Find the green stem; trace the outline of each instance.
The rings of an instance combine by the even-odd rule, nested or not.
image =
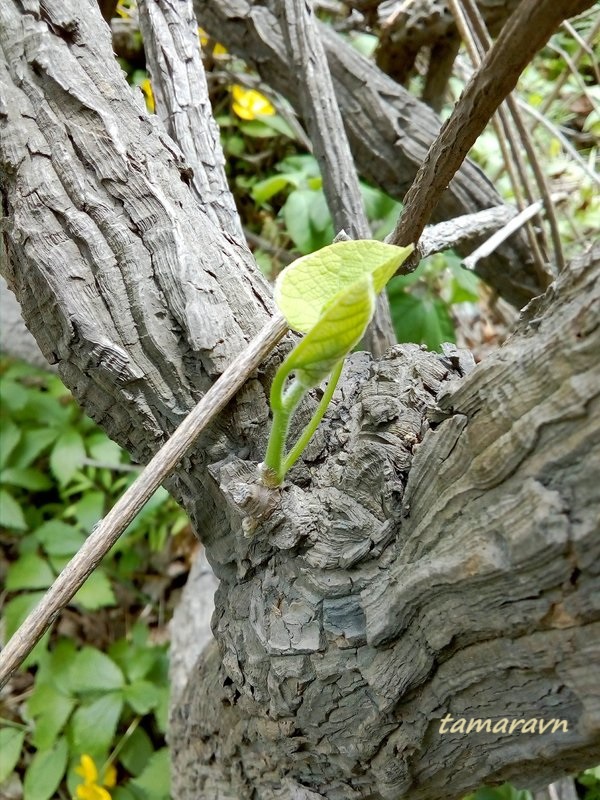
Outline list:
[[[141,721],[141,716],[137,715],[133,720],[108,757],[100,770],[100,780],[104,777],[107,770],[111,764],[113,764],[122,749],[133,733],[134,733]]]
[[[336,365],[332,371],[325,391],[321,400],[313,416],[296,443],[284,461],[282,471],[282,477],[288,472],[298,459],[306,447],[315,432],[323,417],[333,395],[343,368],[344,359],[342,358]]]
[[[279,484],[283,479],[285,472],[283,465],[285,446],[290,422],[293,412],[308,389],[295,378],[288,390],[284,393],[282,387],[288,375],[283,371],[278,371],[273,382],[270,400],[273,413],[273,420],[265,460],[265,465],[276,477]]]

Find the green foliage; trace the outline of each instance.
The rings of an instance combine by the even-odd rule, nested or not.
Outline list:
[[[423,261],[411,275],[392,278],[387,287],[393,324],[399,342],[414,342],[425,345],[432,350],[439,350],[443,342],[456,342],[451,308],[454,304],[464,302],[477,302],[479,282],[475,275],[461,267],[460,259],[451,253],[436,255]]]
[[[97,765],[112,759],[121,766],[121,785],[125,787],[142,776],[153,761],[154,755],[164,752],[164,748],[156,749],[154,742],[162,743],[165,723],[165,710],[168,693],[166,648],[140,643],[143,626],[137,626],[136,635],[118,640],[113,645],[115,657],[90,646],[78,648],[69,639],[58,639],[51,650],[46,650],[40,658],[34,685],[26,704],[24,727],[0,726],[0,742],[3,754],[0,783],[7,779],[20,760],[23,765],[25,800],[51,797],[60,783],[84,754],[92,757]],[[170,794],[163,777],[151,792],[136,784],[136,797],[166,800]],[[128,663],[128,670],[122,669],[119,661]],[[128,736],[127,731],[133,724],[133,733]]]
[[[600,766],[583,771],[583,772],[577,779],[578,783],[586,789],[585,794],[585,800],[600,800]]]
[[[153,772],[139,785],[134,785],[156,761],[153,754],[163,754],[168,692],[166,647],[151,644],[147,627],[136,623],[127,637],[115,638],[104,653],[98,646],[47,633],[27,660],[23,669],[37,668],[20,717],[0,721],[0,792],[15,770],[22,776],[24,800],[42,800],[64,794],[65,780],[72,795],[83,778],[74,771],[82,756],[90,756],[99,767],[111,760],[118,766],[119,789],[136,800],[167,800],[169,793],[164,774],[149,790]],[[126,453],[84,416],[56,377],[7,360],[0,362],[0,535],[6,559],[0,563],[0,574],[6,590],[3,618],[4,637],[10,637],[93,528],[137,474]],[[144,575],[155,552],[162,550],[168,537],[188,526],[186,517],[161,489],[129,527],[127,533],[73,599],[70,607],[75,614],[111,609],[139,572]],[[145,606],[152,600],[139,595]]]
[[[482,787],[472,794],[468,795],[464,800],[531,800],[532,796],[531,792],[517,789],[509,783],[495,787]]]

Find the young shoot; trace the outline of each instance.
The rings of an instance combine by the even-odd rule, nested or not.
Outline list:
[[[297,260],[279,275],[275,287],[275,301],[291,329],[306,334],[281,364],[274,379],[270,395],[273,420],[265,461],[261,466],[261,478],[264,484],[273,487],[279,485],[306,447],[324,415],[335,390],[346,356],[361,339],[374,313],[377,295],[412,251],[412,246],[402,248],[372,240],[338,242]],[[303,398],[310,389],[320,384],[328,375],[330,381],[313,416],[296,443],[286,456],[286,441],[292,416]]]

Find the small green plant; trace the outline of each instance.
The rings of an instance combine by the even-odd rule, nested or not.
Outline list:
[[[322,418],[332,396],[346,356],[363,336],[375,310],[376,298],[412,250],[412,246],[402,248],[372,240],[362,240],[336,243],[297,260],[279,275],[275,287],[275,301],[291,328],[306,335],[285,359],[276,373],[271,390],[270,399],[273,416],[272,428],[262,471],[263,482],[270,486],[278,486],[304,450]],[[315,413],[289,454],[285,455],[285,445],[292,415],[307,391],[322,382],[329,375],[329,383]],[[292,372],[294,377],[286,387]]]
[[[187,517],[162,489],[156,493],[119,542],[74,598],[62,622],[35,647],[15,681],[18,695],[0,697],[0,797],[21,796],[26,800],[68,800],[169,800],[167,754],[164,739],[168,698],[168,658],[165,644],[153,644],[152,636],[163,642],[164,609],[152,592],[151,583],[162,579],[170,555],[168,539],[188,525]],[[140,471],[123,451],[85,416],[57,377],[7,359],[0,359],[0,571],[3,641],[7,641],[96,524]],[[134,621],[142,612],[153,627]],[[86,615],[96,613],[92,625]]]
[[[585,800],[600,800],[600,766],[586,770],[576,778],[581,786],[586,787],[585,796]]]

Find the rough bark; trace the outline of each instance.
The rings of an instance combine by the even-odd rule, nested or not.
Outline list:
[[[171,734],[176,797],[261,798],[296,797],[331,800],[421,798],[461,796],[483,783],[509,780],[536,789],[567,772],[596,763],[600,754],[600,693],[595,673],[600,653],[600,496],[600,250],[580,258],[547,294],[529,306],[509,343],[468,374],[469,363],[450,351],[443,358],[401,345],[377,363],[364,354],[354,356],[323,428],[251,541],[240,538],[242,512],[235,501],[252,470],[236,460],[212,467],[228,503],[228,522],[238,545],[229,574],[217,591],[213,629],[219,645],[205,651],[175,712]],[[448,712],[454,718],[567,720],[568,732],[439,734],[440,721]]]
[[[23,316],[47,360],[58,365],[59,373],[86,411],[139,462],[145,463],[227,365],[269,318],[272,307],[271,291],[246,248],[218,229],[188,187],[189,171],[180,151],[155,117],[147,115],[140,92],[130,88],[112,54],[110,33],[94,2],[48,0],[44,3],[11,1],[0,3],[0,170],[6,254],[2,268],[21,305]],[[206,519],[217,521],[216,509],[203,487],[206,480],[203,465],[230,452],[262,452],[268,407],[262,382],[252,379],[216,426],[212,427],[169,486],[184,503],[199,530]],[[266,367],[267,381],[277,357]]]
[[[439,118],[428,108],[356,51],[327,26],[319,26],[327,54],[338,102],[342,111],[347,133],[359,174],[395,197],[403,198],[440,128]],[[278,18],[276,0],[193,0],[197,18],[205,30],[255,67],[265,81],[287,98],[301,115],[299,87],[289,59]],[[492,256],[478,264],[477,273],[513,305],[520,307],[544,289],[534,268],[529,246],[523,234],[518,234]],[[448,219],[499,204],[499,197],[482,173],[472,162],[466,161],[451,182],[433,214],[433,221]]]
[[[310,797],[426,797],[437,793],[451,773],[453,797],[489,777],[544,780],[597,759],[600,704],[590,670],[598,651],[596,578],[599,408],[598,258],[591,269],[576,265],[531,312],[510,344],[466,379],[453,394],[439,395],[445,420],[435,410],[435,396],[450,376],[467,370],[468,363],[450,351],[444,359],[403,347],[378,363],[355,355],[329,417],[281,493],[255,497],[247,466],[262,457],[268,414],[264,387],[277,357],[253,378],[180,467],[169,486],[190,513],[221,583],[214,628],[222,651],[207,651],[180,707],[173,735],[177,781],[188,767],[187,787],[176,787],[176,797]],[[112,59],[109,32],[92,0],[5,0],[0,5],[0,169],[8,277],[19,295],[28,324],[86,410],[139,460],[145,462],[220,371],[270,316],[270,294],[245,248],[221,232],[194,199],[181,153],[128,86]],[[436,738],[435,719],[443,711],[496,715],[565,716],[573,725],[568,735],[541,737]],[[240,536],[242,518],[251,515],[260,522],[253,540]]]
[[[213,117],[201,55],[196,21],[194,17],[191,0],[159,0],[141,0],[139,7],[140,27],[144,38],[147,65],[151,75],[157,113],[168,133],[181,149],[190,169],[189,180],[200,204],[208,211],[216,225],[239,241],[244,241],[244,236],[234,200],[228,186],[224,168],[225,160],[220,141],[219,127]]]

